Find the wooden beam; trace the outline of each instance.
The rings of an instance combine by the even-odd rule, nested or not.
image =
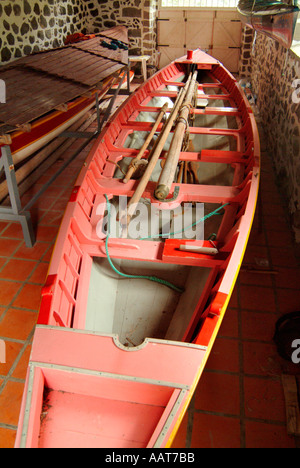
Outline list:
[[[300,415],[299,408],[298,391],[296,377],[293,375],[288,375],[282,374],[281,378],[284,392],[286,408],[287,427],[287,431],[289,435],[300,436]]]

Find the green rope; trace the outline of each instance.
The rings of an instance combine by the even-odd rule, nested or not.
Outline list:
[[[141,279],[145,279],[162,284],[176,291],[176,292],[183,293],[184,289],[180,288],[165,280],[158,278],[154,276],[138,275],[133,275],[125,274],[117,270],[110,257],[108,249],[108,242],[110,235],[110,203],[106,194],[105,195],[105,196],[107,203],[108,218],[107,229],[107,235],[105,245],[106,252],[107,258],[112,269],[119,275],[126,278]]]

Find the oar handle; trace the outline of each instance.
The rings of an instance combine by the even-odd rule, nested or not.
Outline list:
[[[186,98],[181,107],[177,123],[170,146],[166,162],[161,174],[155,193],[155,197],[159,200],[164,200],[169,193],[174,179],[178,163],[183,140],[188,124],[188,119],[193,98],[197,76],[197,71],[195,71],[187,87]]]

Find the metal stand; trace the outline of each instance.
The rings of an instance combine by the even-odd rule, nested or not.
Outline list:
[[[11,205],[10,207],[0,206],[0,219],[15,222],[20,222],[22,227],[25,242],[27,247],[32,248],[35,242],[35,236],[32,224],[30,212],[22,209],[17,183],[13,161],[10,148],[9,146],[5,146],[1,148],[2,155],[0,159],[0,171],[4,170],[6,178]]]
[[[116,99],[121,89],[125,75],[125,73],[120,81],[117,89],[110,94],[112,94],[110,103],[101,120],[100,113],[98,96],[96,93],[96,104],[98,128],[95,132],[72,132],[64,131],[59,137],[71,137],[82,138],[86,139],[83,143],[74,153],[50,179],[31,199],[22,209],[20,198],[11,151],[9,146],[5,146],[1,148],[0,169],[0,173],[4,170],[7,183],[11,206],[8,207],[0,205],[0,220],[4,220],[8,221],[21,223],[25,242],[27,247],[32,248],[36,240],[33,228],[31,217],[29,210],[37,200],[66,168],[83,150],[91,141],[99,135],[104,124],[108,119]],[[127,67],[127,90],[124,90],[125,94],[130,94],[129,67]]]
[[[119,83],[118,87],[115,91],[111,90],[108,94],[111,92],[112,95],[110,99],[110,103],[104,114],[103,118],[100,122],[98,121],[99,126],[100,124],[100,128],[102,128],[104,124],[108,119],[111,113],[113,106],[118,95],[125,94],[129,95],[130,93],[130,67],[129,65],[126,69],[127,83],[127,89],[125,90],[121,90],[122,85],[125,77],[125,72]]]
[[[112,96],[110,98],[110,102],[101,120],[99,105],[98,95],[96,93],[96,104],[97,118],[98,128],[96,133],[91,134],[90,132],[72,132],[64,131],[59,137],[71,137],[84,138],[88,138],[92,135],[95,137],[100,133],[102,129],[104,124],[108,119],[110,115],[116,99],[119,94],[123,94],[130,95],[130,66],[126,67],[127,85],[127,90],[121,90],[122,85],[125,77],[125,72],[121,79],[116,90],[112,90],[112,88],[110,88],[107,94]]]

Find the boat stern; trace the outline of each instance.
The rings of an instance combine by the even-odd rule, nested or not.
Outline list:
[[[120,344],[116,335],[104,335],[62,328],[38,326],[28,370],[15,447],[20,448],[150,448],[165,447],[170,445],[177,431],[202,370],[207,349],[201,346],[169,341],[148,339],[141,345],[135,348],[127,348]]]

